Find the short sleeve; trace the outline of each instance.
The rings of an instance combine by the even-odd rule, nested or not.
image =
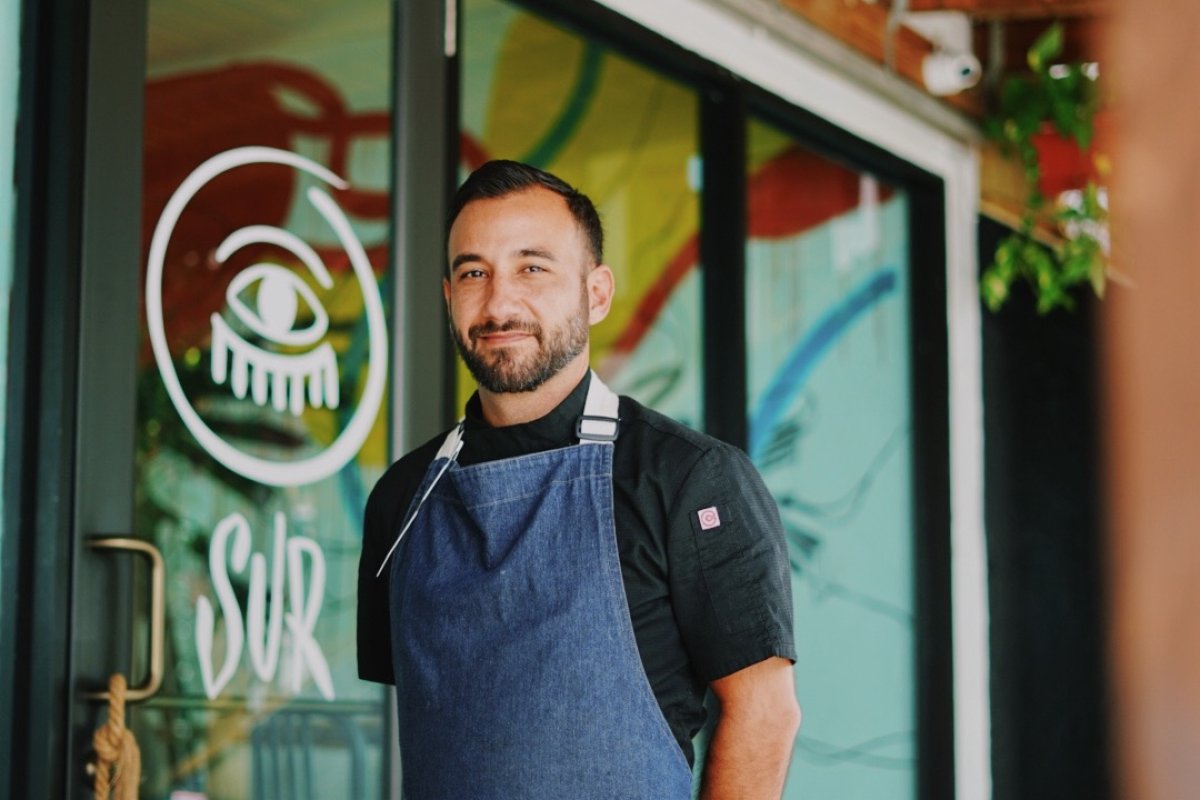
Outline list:
[[[390,516],[385,509],[382,480],[369,496],[364,516],[363,545],[360,557],[358,576],[357,641],[358,674],[361,679],[388,684],[394,683],[391,649],[389,569],[375,577],[386,551]]]
[[[776,655],[795,661],[790,572],[786,542],[778,510],[756,469],[742,451],[721,442],[703,453],[683,482],[669,510],[672,600],[685,645],[698,677],[709,682]]]

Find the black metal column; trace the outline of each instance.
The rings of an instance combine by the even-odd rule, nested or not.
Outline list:
[[[701,94],[700,141],[702,168],[700,255],[703,280],[704,339],[703,350],[704,422],[708,433],[745,449],[748,437],[745,338],[745,254],[747,225],[746,174],[746,103],[737,83],[731,80],[721,87],[708,89]]]

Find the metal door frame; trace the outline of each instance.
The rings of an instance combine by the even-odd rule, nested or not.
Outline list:
[[[82,382],[78,373],[84,181],[84,154],[89,30],[87,4],[65,0],[23,3],[16,171],[18,191],[11,304],[9,365],[11,393],[6,425],[3,579],[7,597],[0,629],[7,646],[0,667],[0,722],[3,732],[2,767],[10,797],[64,797],[69,783],[66,750],[72,712],[70,651],[66,644],[71,630],[72,576],[76,511],[72,496],[75,474],[76,396]]]

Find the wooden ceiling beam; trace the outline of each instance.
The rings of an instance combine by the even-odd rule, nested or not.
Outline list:
[[[889,12],[884,6],[863,0],[780,0],[781,5],[821,30],[879,64],[884,64],[887,45]],[[898,75],[923,89],[922,62],[934,49],[932,44],[917,32],[905,26],[900,26],[895,32],[892,44],[893,68]],[[947,104],[977,118],[983,114],[983,100],[981,91],[977,88],[970,91],[941,98]]]
[[[908,0],[907,11],[914,13],[937,11],[950,11],[964,13],[976,20],[1001,20],[1046,19],[1068,17],[1106,17],[1112,10],[1112,0]]]

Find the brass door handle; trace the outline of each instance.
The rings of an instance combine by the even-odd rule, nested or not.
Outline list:
[[[126,702],[135,702],[144,700],[154,695],[161,687],[164,671],[165,575],[164,559],[158,549],[148,542],[128,537],[103,537],[89,539],[87,543],[89,547],[106,550],[128,551],[147,557],[151,567],[150,651],[148,675],[144,683],[139,686],[129,688],[126,692]],[[108,691],[88,693],[87,698],[99,700],[108,700]]]

